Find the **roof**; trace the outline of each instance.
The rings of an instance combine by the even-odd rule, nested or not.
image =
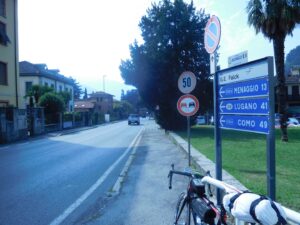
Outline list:
[[[94,92],[88,95],[91,97],[96,97],[111,96],[115,96],[108,93],[100,91],[96,92]]]
[[[300,84],[300,76],[289,76],[287,77],[286,78],[286,84]]]
[[[72,79],[66,77],[60,74],[58,69],[48,69],[46,64],[33,64],[27,61],[21,61],[20,63],[19,61],[20,76],[39,76],[48,78],[54,80],[66,83],[72,85],[74,84]]]
[[[94,103],[87,101],[75,101],[74,104],[74,108],[79,109],[90,109],[94,108]]]

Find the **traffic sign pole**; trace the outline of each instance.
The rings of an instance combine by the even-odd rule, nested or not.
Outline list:
[[[188,165],[190,168],[191,164],[191,159],[190,144],[190,116],[187,116],[187,130],[188,144]]]
[[[270,80],[269,81],[269,89],[270,109],[269,120],[270,128],[269,133],[267,136],[267,188],[268,194],[271,199],[275,201],[276,199],[276,160],[275,155],[276,157],[275,150],[275,132],[274,128],[275,114],[275,108],[274,101],[275,103],[274,94],[274,75],[273,58],[269,57],[268,60],[268,68]]]
[[[222,180],[222,156],[221,133],[219,121],[220,120],[219,109],[219,101],[218,94],[219,96],[218,89],[218,78],[216,69],[217,65],[216,58],[216,51],[214,54],[214,67],[215,71],[214,76],[214,123],[215,127],[214,131],[215,141],[215,163],[216,161],[215,167],[216,175],[216,179],[221,180]],[[219,189],[217,189],[217,204],[220,205],[222,204],[221,195],[221,193]]]

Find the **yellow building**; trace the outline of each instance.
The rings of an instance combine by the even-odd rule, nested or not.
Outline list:
[[[17,0],[0,0],[0,107],[10,106],[19,107],[19,103],[22,97],[18,93],[18,79],[19,75],[18,56],[18,40],[17,7]]]

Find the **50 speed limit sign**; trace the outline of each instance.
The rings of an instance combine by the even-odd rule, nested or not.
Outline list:
[[[196,85],[196,77],[193,72],[188,71],[184,71],[180,76],[178,80],[178,87],[181,92],[185,94],[187,94],[193,91]]]

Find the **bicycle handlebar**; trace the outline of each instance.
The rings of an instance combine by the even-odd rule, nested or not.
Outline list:
[[[227,193],[240,193],[244,192],[240,190],[235,187],[224,182],[213,178],[209,176],[201,176],[201,175],[190,172],[175,171],[174,168],[173,164],[172,167],[172,171],[171,169],[168,176],[169,178],[169,189],[172,189],[172,178],[173,174],[177,174],[186,176],[192,178],[196,178],[194,177],[200,178],[203,183],[206,183],[214,186],[226,192]],[[300,213],[297,212],[282,206],[284,211],[285,211],[288,221],[290,221],[297,224],[300,224]]]

